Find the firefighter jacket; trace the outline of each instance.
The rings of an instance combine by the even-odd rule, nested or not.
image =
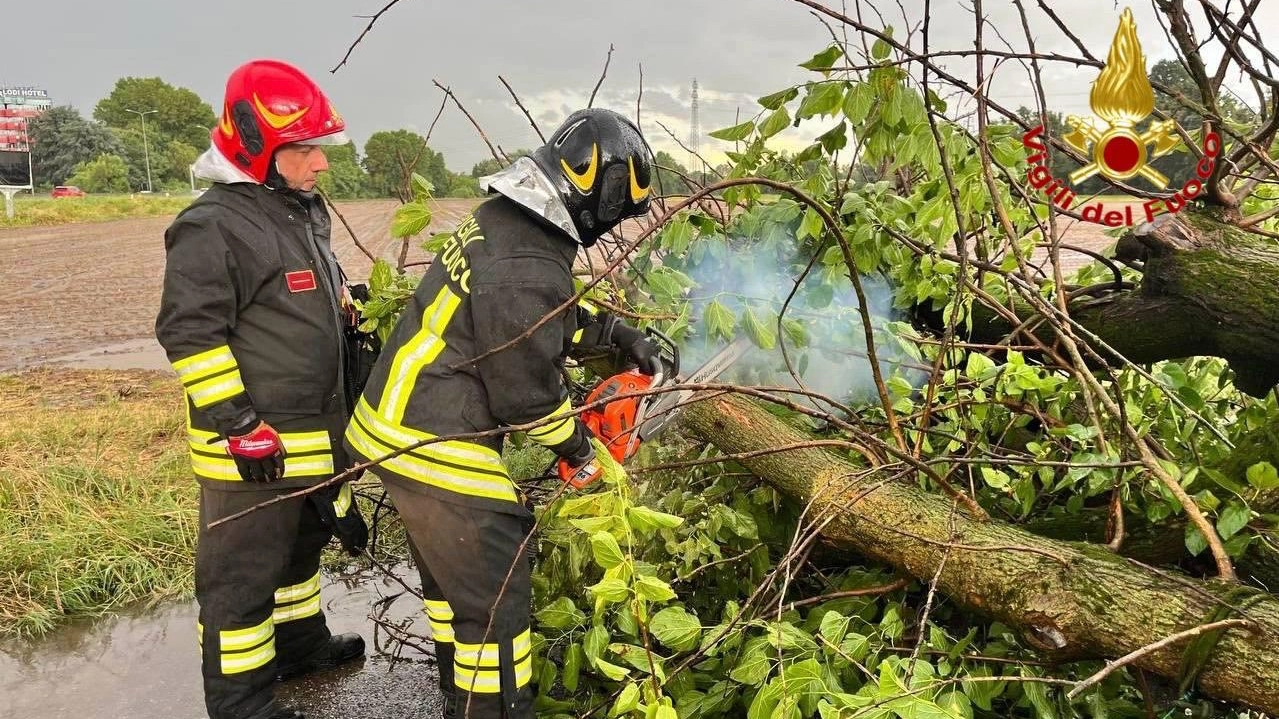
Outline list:
[[[495,196],[462,221],[434,259],[391,334],[356,406],[346,433],[346,444],[358,460],[376,460],[416,444],[427,443],[384,460],[376,471],[406,479],[413,489],[456,503],[502,511],[524,511],[501,459],[502,436],[430,442],[439,436],[483,432],[506,426],[546,421],[527,435],[561,456],[575,457],[589,446],[589,432],[576,417],[565,416],[571,409],[562,374],[564,359],[575,346],[592,347],[599,343],[589,337],[603,316],[586,302],[543,320],[575,295],[571,269],[578,245],[559,231],[537,220],[505,197]]]
[[[308,194],[273,191],[259,184],[216,184],[177,217],[165,234],[166,264],[156,335],[183,384],[187,398],[190,456],[194,473],[202,482],[221,489],[260,488],[241,479],[220,435],[254,414],[278,430],[286,453],[284,480],[270,485],[279,489],[313,484],[348,466],[340,440],[348,415],[344,387],[342,279],[330,246],[330,222],[322,200]]]

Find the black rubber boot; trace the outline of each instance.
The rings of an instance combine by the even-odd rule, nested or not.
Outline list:
[[[270,715],[269,719],[305,719],[305,716],[302,712],[290,707],[278,707],[275,712]]]
[[[310,656],[300,661],[278,665],[277,670],[277,680],[281,681],[298,677],[317,671],[330,669],[349,661],[363,657],[365,649],[365,642],[359,634],[348,633],[331,636],[322,647]]]

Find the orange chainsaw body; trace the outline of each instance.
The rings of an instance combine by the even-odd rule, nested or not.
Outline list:
[[[642,392],[651,386],[653,378],[634,369],[614,375],[595,387],[585,400],[588,406],[604,400],[606,404],[586,410],[581,416],[583,422],[607,447],[614,458],[620,463],[629,458],[627,447],[631,446],[639,405],[643,397],[637,396],[610,401],[611,397]],[[638,449],[637,441],[632,445]]]

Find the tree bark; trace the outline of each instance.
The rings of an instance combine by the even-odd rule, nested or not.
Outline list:
[[[1091,544],[1054,541],[997,521],[976,521],[945,498],[904,483],[885,481],[882,474],[865,477],[866,470],[818,448],[744,459],[744,465],[784,493],[812,506],[808,517],[831,518],[822,533],[834,545],[893,566],[925,582],[938,575],[938,589],[963,606],[1018,628],[1032,644],[1049,652],[1115,658],[1183,630],[1236,614],[1217,615],[1223,601],[1243,609],[1243,617],[1256,622],[1252,630],[1227,629],[1198,677],[1198,687],[1208,695],[1270,712],[1279,712],[1279,598],[1247,587],[1187,579],[1173,580]],[[724,452],[756,451],[809,438],[754,403],[737,397],[716,396],[691,405],[684,414],[683,425]],[[1162,676],[1178,680],[1184,645],[1174,645],[1139,659],[1134,665]]]
[[[1138,226],[1118,240],[1115,255],[1118,260],[1143,262],[1143,280],[1137,289],[1071,303],[1071,316],[1132,362],[1143,363],[1197,356],[1214,356],[1226,359],[1236,374],[1236,386],[1250,394],[1261,397],[1279,381],[1279,286],[1273,280],[1279,273],[1279,242],[1229,225],[1210,213],[1186,211],[1176,215],[1160,215],[1154,222]],[[971,341],[990,343],[1000,341],[1012,328],[988,307],[975,307]],[[924,313],[925,321],[939,330],[941,318],[935,313]],[[1050,329],[1036,332],[1046,343],[1053,340]]]

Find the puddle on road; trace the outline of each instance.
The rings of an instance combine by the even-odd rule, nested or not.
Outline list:
[[[103,620],[69,625],[38,642],[0,642],[0,717],[38,717],[42,719],[202,719],[205,715],[200,679],[199,656],[195,638],[197,611],[194,601],[124,612]],[[322,594],[330,628],[335,632],[359,631],[371,648],[362,666],[355,665],[277,685],[277,696],[303,709],[309,719],[362,719],[437,716],[441,713],[435,668],[425,655],[406,648],[397,663],[373,651],[373,625],[367,614],[376,600],[402,591],[400,585],[384,577],[357,582],[326,576]],[[406,594],[394,601],[385,618],[392,621],[419,616],[422,610],[416,598]]]
[[[46,363],[85,369],[148,369],[161,370],[170,369],[170,365],[162,348],[154,338],[140,338],[97,347],[48,359]]]

